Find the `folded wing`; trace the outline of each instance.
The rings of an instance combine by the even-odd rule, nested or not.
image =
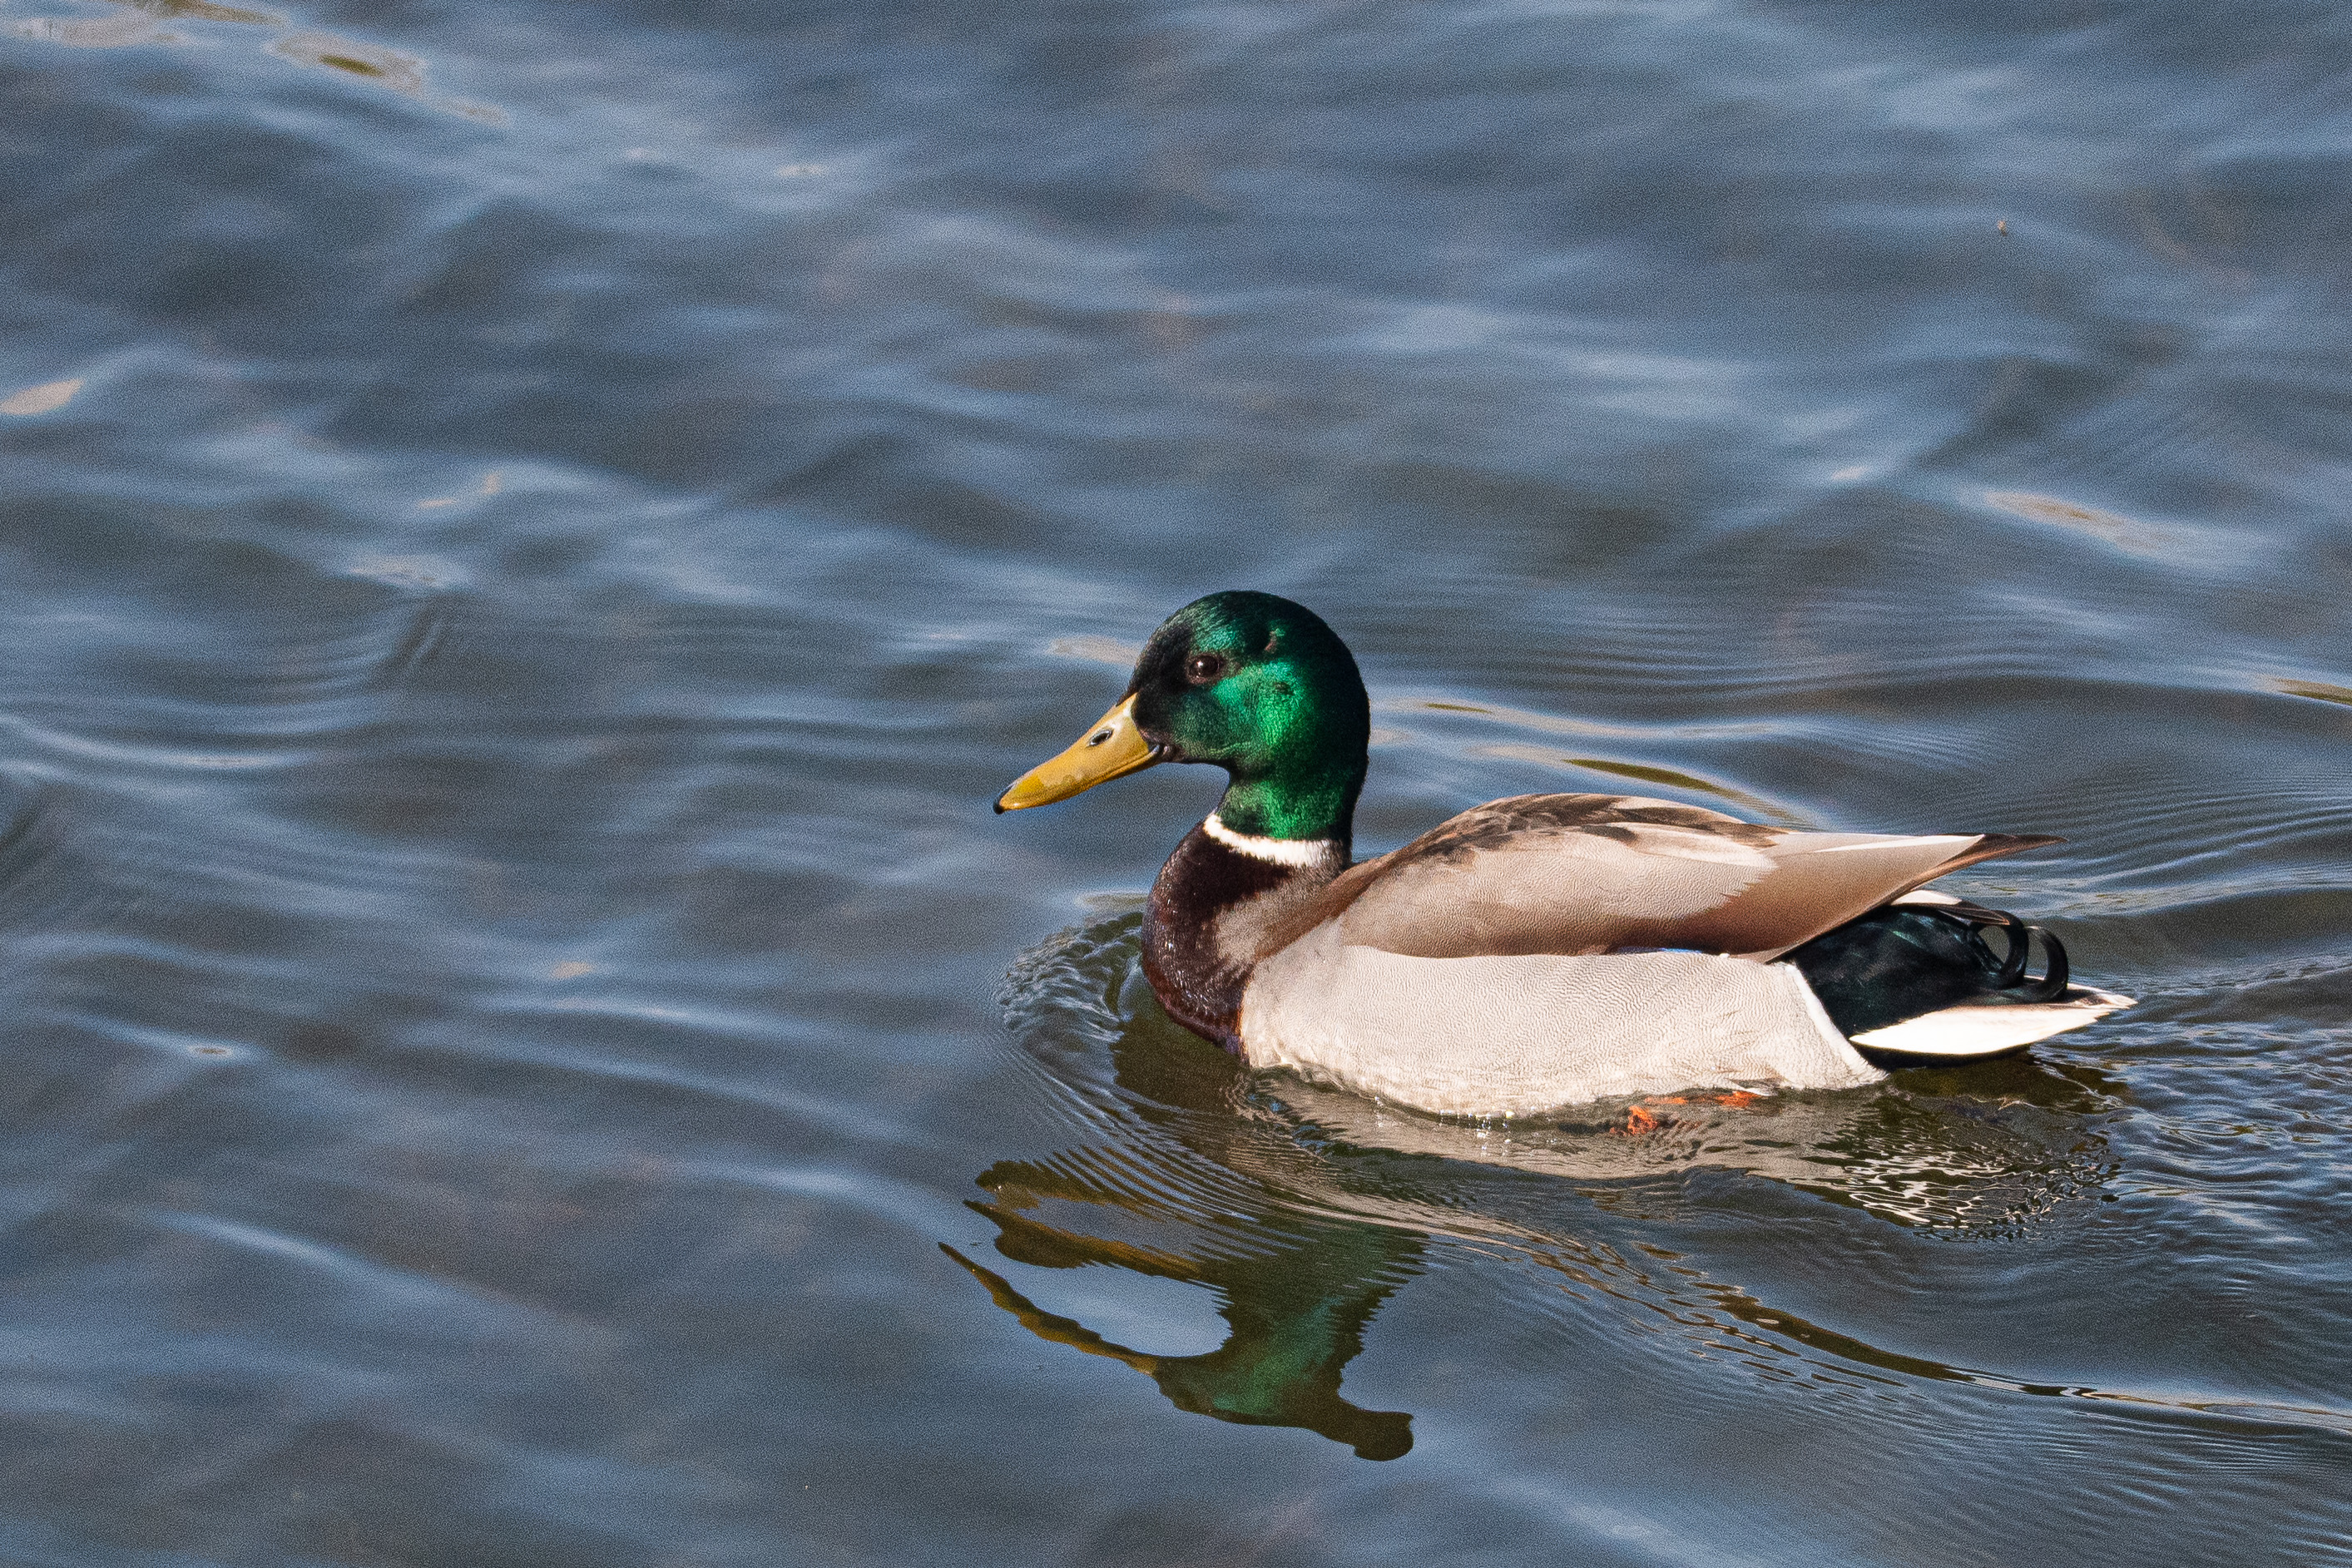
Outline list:
[[[1269,956],[1314,927],[1336,920],[1340,942],[1419,957],[1603,954],[1629,948],[1668,947],[1769,959],[1934,878],[1981,860],[2060,841],[2047,837],[1991,834],[1883,835],[1811,832],[1758,824],[1671,801],[1611,795],[1535,795],[1498,800],[1453,818],[1408,845],[1342,873],[1317,902],[1270,936],[1261,953]]]

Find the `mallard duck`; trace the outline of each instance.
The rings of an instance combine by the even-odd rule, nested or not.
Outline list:
[[[1046,805],[1163,761],[1212,763],[1230,776],[1217,807],[1177,845],[1151,887],[1141,932],[1143,971],[1169,1015],[1259,1068],[1290,1067],[1313,1079],[1428,1113],[1516,1117],[1598,1099],[1704,1088],[1845,1088],[1878,1080],[1881,1060],[1995,1056],[2093,1021],[2131,999],[2070,983],[2063,947],[2047,933],[1924,884],[1967,865],[2061,841],[2041,835],[1813,832],[1756,823],[1679,802],[1614,794],[1538,794],[1499,800],[1459,814],[1391,853],[1351,864],[1352,813],[1367,772],[1370,705],[1353,655],[1324,622],[1302,605],[1265,592],[1228,591],[1187,604],[1153,632],[1119,701],[1073,746],[1014,782],[994,803],[998,813]],[[2027,972],[2035,936],[2044,950],[2041,974]]]

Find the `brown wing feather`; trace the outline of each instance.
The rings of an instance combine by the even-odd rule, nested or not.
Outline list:
[[[1558,795],[1511,798],[1465,811],[1393,852],[1346,871],[1311,902],[1265,935],[1261,958],[1326,922],[1340,921],[1343,941],[1413,956],[1605,953],[1623,947],[1685,947],[1768,959],[1952,869],[2055,841],[2034,836],[1818,834],[1749,823],[1703,809],[1634,796]]]
[[[1704,809],[1639,798],[1596,794],[1552,794],[1504,798],[1457,814],[1395,851],[1355,865],[1333,880],[1316,900],[1268,932],[1258,951],[1261,958],[1283,948],[1308,930],[1345,914],[1362,894],[1386,883],[1393,892],[1396,879],[1412,881],[1414,873],[1473,858],[1480,852],[1515,843],[1531,847],[1560,832],[1595,828],[1622,829],[1650,813],[1698,829],[1753,837],[1775,831]]]
[[[1773,848],[1774,872],[1724,904],[1662,933],[1626,937],[1625,946],[1691,946],[1767,960],[1952,871],[1992,858],[2060,841],[2027,835],[1927,835],[1915,836],[1790,833]]]
[[[1927,880],[1931,880],[1984,861],[2066,842],[2063,837],[2049,835],[2025,835],[1989,833],[1979,835],[1974,845],[1937,869]]]

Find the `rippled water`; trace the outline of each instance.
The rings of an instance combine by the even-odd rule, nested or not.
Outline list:
[[[2352,647],[2343,601],[2352,561],[2352,21],[2339,5],[1630,3],[383,7],[9,0],[0,5],[1,643],[0,1557],[26,1564],[2315,1563],[2352,1560]],[[1214,781],[1174,768],[1003,821],[988,799],[1111,699],[1132,646],[1175,604],[1242,584],[1313,603],[1358,649],[1380,726],[1360,848],[1500,793],[1623,786],[1815,827],[2062,832],[2070,844],[1961,879],[2063,934],[2081,974],[2144,1003],[2025,1057],[1827,1094],[1480,1129],[1247,1074],[1162,1017],[1136,976],[1137,899]]]

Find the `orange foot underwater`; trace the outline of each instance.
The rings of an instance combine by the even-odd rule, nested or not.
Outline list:
[[[1745,1106],[1763,1097],[1748,1091],[1707,1095],[1651,1096],[1643,1103],[1628,1107],[1622,1131],[1629,1135],[1643,1135],[1674,1121],[1673,1116],[1650,1110],[1649,1106],[1707,1103],[1728,1106]]]

